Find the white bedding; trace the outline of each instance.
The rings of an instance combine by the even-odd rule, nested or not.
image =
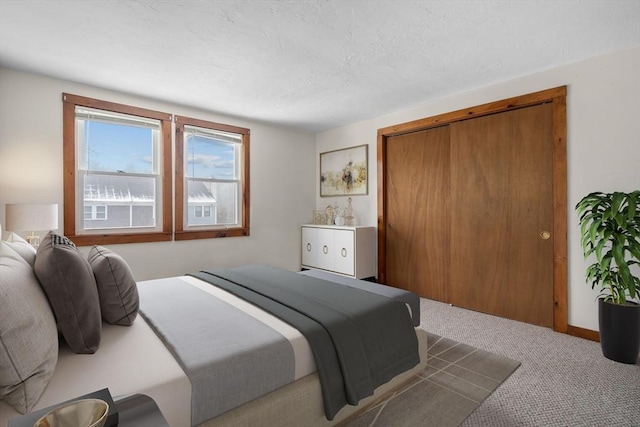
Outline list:
[[[76,354],[62,344],[55,373],[34,410],[48,406],[107,387],[113,396],[140,393],[153,397],[171,427],[191,426],[191,386],[188,378],[171,354],[142,317],[138,316],[133,325],[128,327],[103,324],[102,338],[99,350],[94,354]],[[306,340],[298,331],[287,324],[228,293],[190,276],[174,277],[186,286],[195,286],[224,300],[276,330],[291,342],[296,360],[295,380],[316,371],[310,348]],[[9,419],[21,415],[4,401],[0,401],[0,426],[6,426]]]
[[[189,381],[181,368],[142,317],[138,316],[133,325],[127,327],[103,324],[101,344],[96,354],[75,354],[66,345],[61,345],[56,371],[34,410],[49,406],[63,401],[107,387],[113,396],[137,393],[147,394],[156,401],[164,414],[172,418],[167,420],[171,426],[190,425],[190,411],[191,389]],[[7,423],[8,419],[20,414],[4,402],[0,400],[0,421]]]

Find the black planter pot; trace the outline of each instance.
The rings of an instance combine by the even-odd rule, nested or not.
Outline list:
[[[640,353],[640,305],[633,303],[627,303],[630,305],[622,305],[606,302],[601,298],[598,303],[599,313],[599,319],[600,339],[603,355],[607,358],[619,362],[629,364],[636,364]]]

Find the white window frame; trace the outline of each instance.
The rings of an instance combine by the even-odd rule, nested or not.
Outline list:
[[[180,240],[223,237],[247,236],[250,232],[249,223],[250,204],[249,199],[249,163],[250,133],[249,129],[184,117],[176,117],[176,138],[175,142],[176,158],[176,193],[175,200],[176,212],[175,239]],[[236,173],[232,180],[216,177],[207,178],[199,177],[191,178],[187,172],[187,163],[186,142],[187,134],[195,130],[211,137],[219,137],[233,144]],[[188,224],[188,209],[189,203],[188,184],[189,180],[204,182],[232,184],[237,186],[235,203],[236,209],[236,215],[235,222],[231,224],[216,224],[212,225]],[[211,215],[217,215],[217,209],[211,209]]]
[[[155,119],[149,119],[131,115],[91,108],[76,106],[76,148],[77,152],[76,175],[78,180],[76,187],[83,190],[84,198],[76,197],[76,208],[78,215],[83,212],[86,203],[103,203],[115,206],[127,206],[129,210],[129,227],[105,226],[85,227],[84,221],[76,221],[76,234],[113,234],[134,232],[139,233],[157,232],[161,230],[162,206],[156,195],[162,194],[162,182],[160,162],[161,122]],[[89,156],[90,151],[86,146],[84,135],[92,132],[85,132],[86,122],[98,122],[146,128],[151,131],[151,173],[129,173],[125,171],[89,170]],[[154,206],[151,219],[152,225],[133,225],[133,211],[136,206],[147,206],[151,203],[147,200],[135,200],[131,192],[123,195],[130,198],[117,200],[115,194],[110,194],[108,189],[102,192],[101,199],[92,201],[93,194],[87,195],[85,180],[90,175],[96,175],[108,178],[152,179],[154,183],[152,207]],[[106,223],[108,218],[97,218],[95,204],[91,220],[104,219]]]
[[[64,233],[78,245],[118,243],[127,243],[172,240],[171,181],[172,177],[171,156],[171,129],[172,115],[155,111],[68,94],[63,94],[63,135],[65,176],[64,181],[64,204],[65,208]],[[90,174],[118,177],[141,178],[153,179],[155,208],[152,215],[155,223],[153,227],[100,227],[84,228],[85,178]],[[146,126],[153,123],[157,129],[152,131],[153,138],[152,160],[154,164],[151,173],[130,173],[119,171],[88,170],[82,149],[84,144],[83,127],[87,119],[132,125]],[[149,206],[149,200],[137,200],[132,198],[128,203],[132,206],[129,211],[133,212],[133,206]],[[121,200],[113,200],[114,205],[120,204]]]

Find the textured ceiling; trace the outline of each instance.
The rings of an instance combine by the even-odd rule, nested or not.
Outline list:
[[[365,1],[355,0],[249,1],[33,0],[0,0],[0,65],[209,110],[315,132],[405,109],[438,97],[483,86],[640,44],[640,0],[588,1],[570,0],[550,1]]]

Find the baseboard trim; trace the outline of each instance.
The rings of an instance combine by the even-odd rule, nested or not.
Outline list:
[[[598,331],[591,330],[570,325],[568,325],[566,333],[570,335],[590,340],[598,342],[600,341],[600,337]]]

